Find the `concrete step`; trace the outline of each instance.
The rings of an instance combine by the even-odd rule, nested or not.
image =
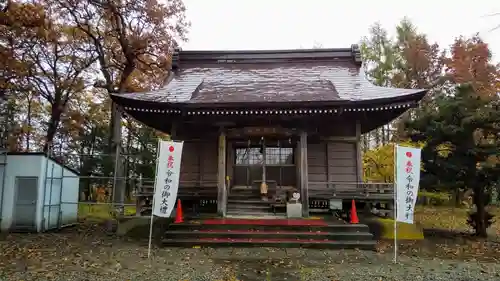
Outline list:
[[[270,206],[270,204],[274,203],[274,202],[270,200],[266,201],[262,200],[261,198],[255,199],[242,200],[237,198],[236,199],[232,199],[230,196],[228,199],[228,206],[229,204],[242,205],[249,205],[247,204],[256,205],[263,205]]]
[[[244,194],[236,193],[232,193],[228,195],[228,200],[250,200],[252,201],[261,200],[261,195],[259,194]]]
[[[232,188],[230,189],[230,193],[259,193],[260,195],[260,189],[241,188],[238,189]]]
[[[230,212],[234,211],[236,212],[259,211],[268,212],[272,212],[272,208],[268,205],[260,204],[262,205],[246,204],[239,204],[229,203],[227,207],[227,211]]]
[[[166,236],[170,239],[188,239],[211,238],[221,238],[244,239],[283,239],[287,240],[294,239],[332,240],[335,241],[364,241],[373,239],[373,234],[366,232],[357,233],[347,232],[334,232],[314,231],[316,232],[308,231],[288,231],[276,230],[270,231],[236,230],[204,230],[186,231],[180,230],[178,231],[168,231]]]
[[[289,219],[273,216],[260,213],[257,219],[230,218],[230,216],[220,219],[205,219],[170,225],[162,241],[164,246],[185,247],[201,246],[210,247],[258,247],[325,248],[344,249],[348,248],[369,249],[375,249],[375,243],[367,225],[361,224],[346,224],[340,221],[336,221],[300,219]],[[248,216],[248,213],[242,215]]]
[[[334,222],[329,224],[315,224],[315,220],[305,220],[299,219],[295,220],[285,219],[281,220],[249,219],[236,219],[226,218],[219,221],[215,221],[209,224],[203,223],[192,223],[172,224],[169,226],[169,230],[187,230],[191,231],[202,230],[249,230],[272,231],[297,231],[304,232],[313,231],[332,232],[365,233],[369,233],[369,227],[364,224],[345,224],[339,221],[338,223]],[[231,212],[228,216],[250,216],[247,214],[240,214]],[[258,212],[259,215],[268,216],[273,216],[273,213],[268,213]],[[279,221],[289,221],[289,223],[283,223]]]
[[[237,186],[233,186],[232,185],[231,190],[260,190],[260,187],[256,186],[249,186],[239,185],[235,185]]]
[[[259,193],[237,193],[231,192],[233,193],[228,194],[228,198],[240,198],[238,199],[251,198],[257,199],[261,198],[261,194]]]
[[[275,214],[271,211],[267,210],[257,210],[249,209],[245,210],[237,209],[228,209],[226,213],[227,216],[250,216],[254,217],[265,216],[273,215]]]
[[[163,239],[163,246],[178,247],[192,247],[196,246],[213,247],[266,247],[289,248],[311,248],[326,249],[324,248],[333,249],[352,249],[375,250],[376,241],[372,240],[360,241],[347,241],[349,240],[341,241],[322,240],[302,239],[265,239],[243,238],[205,238],[201,239]]]

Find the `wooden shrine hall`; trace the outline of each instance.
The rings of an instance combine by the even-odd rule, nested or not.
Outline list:
[[[216,214],[221,217],[249,216],[306,217],[315,212],[328,212],[354,200],[392,201],[392,185],[363,183],[360,136],[393,120],[412,107],[416,107],[425,94],[425,90],[381,87],[371,84],[364,75],[359,47],[353,44],[351,48],[249,51],[192,51],[176,50],[173,56],[171,73],[165,86],[159,90],[143,93],[113,94],[111,99],[129,115],[148,126],[170,134],[172,139],[184,141],[178,197],[182,200],[183,206],[198,212]]]

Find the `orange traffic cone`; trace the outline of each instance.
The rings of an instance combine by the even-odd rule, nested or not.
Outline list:
[[[359,221],[356,208],[355,200],[353,198],[352,203],[351,212],[351,216],[350,223],[353,224],[358,224],[359,222]]]
[[[182,210],[181,201],[182,200],[178,199],[177,204],[176,215],[174,223],[183,223],[183,215]]]

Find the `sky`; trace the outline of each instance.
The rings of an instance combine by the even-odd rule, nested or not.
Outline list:
[[[438,0],[379,0],[375,1],[365,0],[309,0],[305,1],[293,0],[184,0],[187,10],[187,15],[192,24],[189,35],[189,42],[181,44],[184,50],[205,50],[282,49],[311,48],[317,44],[325,48],[348,47],[360,41],[362,37],[368,35],[369,26],[378,21],[394,37],[396,25],[406,16],[415,24],[420,32],[427,34],[431,42],[437,42],[441,47],[446,48],[460,35],[471,36],[477,33],[488,43],[496,61],[500,63],[500,29],[492,30],[495,26],[500,25],[500,1],[484,0],[464,1]],[[488,16],[497,12],[499,16]]]

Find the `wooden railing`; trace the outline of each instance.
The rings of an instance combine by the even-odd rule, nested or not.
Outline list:
[[[208,209],[211,211],[216,207],[217,201],[217,181],[179,181],[178,197],[183,201],[183,207],[186,209],[197,209],[194,211]],[[138,215],[150,214],[154,187],[154,181],[150,180],[142,181],[138,184],[138,189],[136,194],[137,200],[136,200]]]
[[[191,194],[194,196],[201,195],[207,193],[217,193],[217,181],[180,181],[179,184],[178,194]],[[152,196],[154,187],[154,181],[145,181],[141,182],[138,186],[137,196],[144,197]]]
[[[376,200],[382,200],[384,201],[393,200],[394,194],[394,185],[391,183],[381,183],[337,182],[308,182],[308,193],[310,198],[325,199],[353,199]]]

